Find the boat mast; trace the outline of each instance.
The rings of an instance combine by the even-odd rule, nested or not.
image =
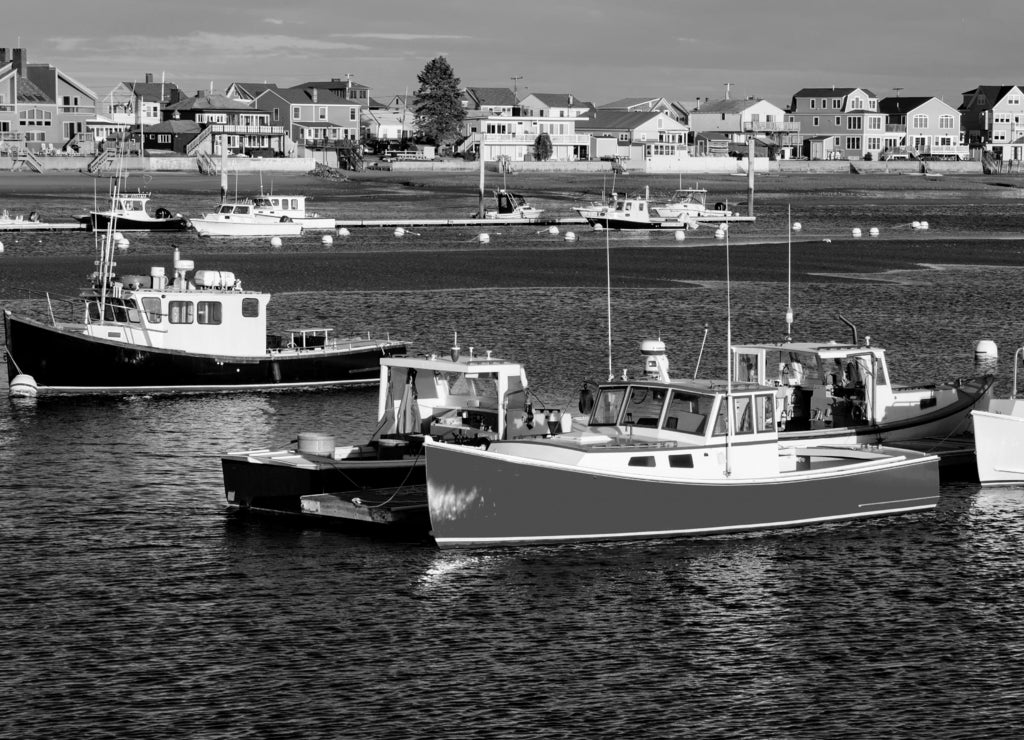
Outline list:
[[[731,446],[733,433],[732,422],[733,403],[732,398],[732,352],[731,329],[731,290],[730,267],[729,230],[725,229],[726,271],[727,299],[727,335],[726,339],[727,353],[727,384],[725,400],[726,405],[725,414],[726,423],[725,472],[726,477],[731,477]],[[728,210],[728,203],[725,209]]]
[[[787,343],[791,341],[791,328],[794,318],[791,297],[792,292],[791,275],[792,270],[791,249],[791,236],[792,232],[791,217],[791,205],[787,205],[787,255],[788,259],[787,270],[787,281],[788,289],[786,319],[787,326],[786,339]]]
[[[612,324],[611,301],[610,268],[610,254],[609,223],[607,210],[605,216],[606,257],[606,291],[607,313],[607,335],[608,361],[609,373],[608,378],[609,382],[614,379],[614,375],[612,353]]]

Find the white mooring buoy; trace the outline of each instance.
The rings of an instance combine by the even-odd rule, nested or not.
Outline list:
[[[566,231],[563,237],[565,241],[575,241],[577,237],[573,231]]]
[[[550,235],[556,235],[560,232],[557,226],[551,225],[547,230]]]
[[[879,236],[880,231],[878,227],[871,227],[869,231],[870,236],[875,237]]]
[[[282,246],[282,239],[278,236],[273,236],[270,241],[270,245],[275,248],[278,248]]]
[[[482,233],[478,235],[477,239],[479,243],[489,243],[490,237],[488,233]]]
[[[346,237],[350,235],[349,230],[345,227],[341,227],[337,229],[337,235],[341,237]]]
[[[792,225],[792,230],[795,231],[800,231],[802,228],[802,224],[799,222],[794,222]]]
[[[685,236],[685,231],[678,229],[680,230],[675,230],[674,235],[675,240],[680,241],[684,241],[686,237]]]
[[[329,246],[333,244],[333,237],[329,235],[323,235],[321,241],[321,243],[326,246]]]
[[[399,226],[395,228],[394,232],[394,236],[399,237],[403,237],[406,232],[406,231],[403,227]]]
[[[31,375],[25,374],[18,374],[10,381],[9,388],[9,397],[22,398],[36,397],[38,390],[37,383]]]

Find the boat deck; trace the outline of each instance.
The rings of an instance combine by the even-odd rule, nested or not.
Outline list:
[[[891,447],[900,448],[937,455],[939,457],[940,471],[943,478],[959,478],[963,476],[971,477],[976,476],[975,443],[973,436],[959,435],[945,438],[932,437],[888,443]]]

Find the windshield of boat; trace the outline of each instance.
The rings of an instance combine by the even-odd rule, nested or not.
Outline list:
[[[492,405],[496,405],[498,398],[498,381],[496,373],[474,373],[440,372],[434,376],[446,385],[448,396],[459,396],[487,400]]]

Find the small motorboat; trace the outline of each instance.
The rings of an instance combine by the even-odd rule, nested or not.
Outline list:
[[[457,347],[453,352],[423,356],[392,356],[380,358],[379,398],[376,430],[367,441],[338,443],[334,434],[313,431],[298,433],[296,445],[283,449],[255,449],[228,453],[221,458],[227,504],[238,509],[295,514],[417,529],[425,534],[428,528],[423,441],[426,435],[453,444],[480,445],[496,440],[543,436],[561,428],[563,412],[533,405],[523,365],[486,354],[461,354]]]
[[[113,238],[107,238],[93,280],[76,301],[81,312],[70,321],[58,321],[51,311],[48,322],[4,311],[9,380],[13,383],[18,375],[30,375],[38,385],[38,393],[166,393],[309,388],[376,384],[379,358],[406,352],[406,344],[388,338],[336,337],[330,328],[303,328],[267,335],[267,310],[272,295],[244,289],[232,271],[194,269],[194,261],[183,259],[175,247],[170,276],[163,266],[153,266],[148,275],[114,273]]]
[[[927,453],[873,444],[839,445],[816,441],[797,446],[781,445],[777,425],[777,387],[728,380],[671,380],[659,370],[635,380],[607,383],[581,394],[581,410],[589,416],[569,432],[542,438],[493,441],[482,447],[448,444],[428,437],[425,441],[428,504],[432,535],[440,548],[500,546],[607,540],[626,540],[743,532],[916,512],[934,508],[939,500],[938,457]]]
[[[1024,399],[1018,397],[1018,369],[1024,356],[1024,347],[1015,350],[1012,392],[1008,397],[988,398],[986,404],[971,411],[978,477],[981,485],[1015,485],[1024,484]]]
[[[92,231],[101,231],[112,227],[118,231],[182,231],[187,229],[189,225],[188,220],[181,213],[173,214],[167,209],[162,207],[157,209],[154,214],[150,214],[147,208],[152,194],[139,191],[135,193],[118,193],[113,199],[112,208],[102,211],[91,211],[87,214],[76,216],[75,220],[85,225],[86,229]]]
[[[647,188],[644,195],[617,197],[610,204],[594,204],[573,208],[576,212],[592,226],[620,230],[640,230],[663,229],[681,230],[697,228],[697,221],[684,215],[669,217],[655,213]]]
[[[485,209],[484,214],[485,219],[499,219],[503,220],[522,219],[529,220],[538,218],[544,211],[529,205],[525,197],[505,189],[494,190],[495,204],[494,208]]]
[[[260,213],[252,199],[240,199],[222,202],[215,212],[191,219],[191,225],[200,236],[213,237],[274,237],[299,236],[302,231],[302,225],[287,215],[264,213]]]
[[[252,199],[255,215],[280,219],[285,217],[299,224],[304,231],[319,230],[334,230],[337,221],[332,217],[323,217],[316,213],[308,213],[306,207],[306,197],[301,195],[278,195],[271,194],[257,196]]]

